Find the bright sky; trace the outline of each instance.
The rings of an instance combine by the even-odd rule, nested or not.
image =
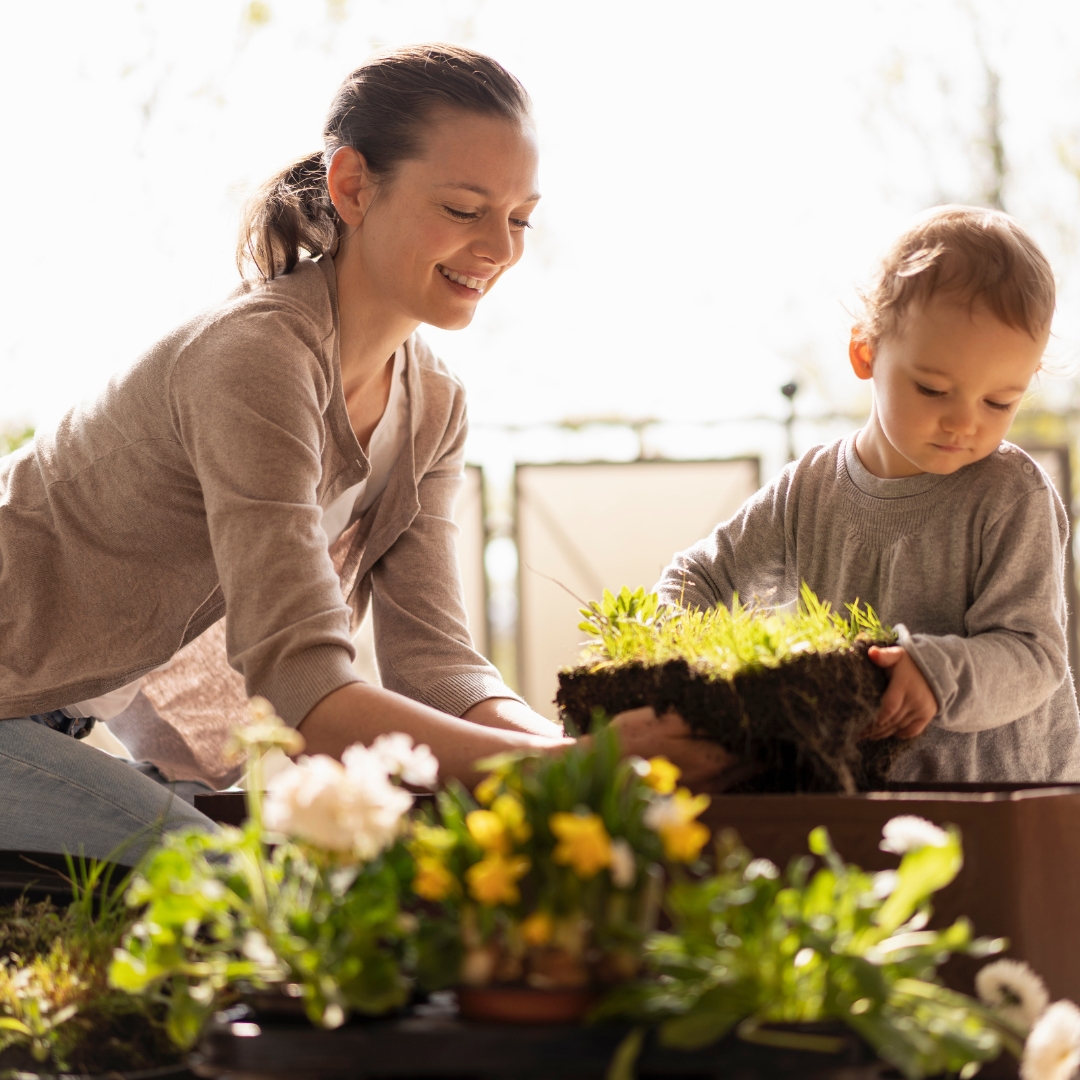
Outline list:
[[[1006,150],[1013,168],[1005,203],[1047,248],[1062,284],[1054,359],[1067,364],[1080,356],[1080,181],[1061,162],[1080,159],[1080,6],[1069,0],[978,1],[974,20],[960,0],[800,0],[643,3],[632,0],[264,0],[265,22],[253,25],[241,0],[54,0],[5,6],[1,71],[0,176],[9,254],[0,271],[0,418],[48,424],[182,320],[225,297],[237,280],[232,260],[238,211],[245,195],[287,160],[317,148],[324,112],[341,78],[379,46],[438,38],[488,51],[518,75],[532,93],[541,134],[543,199],[523,263],[486,298],[471,329],[429,336],[467,382],[474,421],[522,423],[604,413],[704,421],[783,410],[777,387],[794,375],[805,383],[804,409],[858,408],[862,391],[846,371],[846,305],[877,254],[913,213],[944,198],[971,200],[979,194],[985,77],[972,27],[1001,78]],[[1056,402],[1072,394],[1071,381],[1048,386]]]

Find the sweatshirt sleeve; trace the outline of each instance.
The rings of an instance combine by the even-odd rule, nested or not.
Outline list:
[[[705,609],[730,604],[736,592],[743,602],[755,598],[771,603],[783,604],[797,596],[798,583],[794,581],[793,534],[789,513],[796,468],[793,462],[777,479],[748,499],[732,518],[717,525],[710,535],[674,557],[655,587],[663,603],[688,608]]]
[[[467,428],[463,408],[458,415],[457,430],[448,432],[447,445],[418,482],[419,509],[409,526],[372,568],[372,616],[379,671],[384,687],[459,717],[477,703],[490,697],[522,699],[504,684],[496,668],[474,650],[468,628],[457,554],[458,527],[453,520],[454,502],[463,481],[464,449]]]
[[[266,303],[245,309],[241,318],[223,317],[186,345],[173,370],[170,387],[178,432],[201,486],[214,560],[227,609],[226,647],[230,665],[244,676],[246,693],[266,696],[286,722],[295,725],[328,693],[359,678],[351,666],[354,653],[349,632],[349,616],[329,554],[316,493],[322,470],[323,412],[330,390],[319,356],[324,345],[313,322],[287,305]]]
[[[940,709],[935,721],[943,730],[973,732],[1003,726],[1033,711],[1061,685],[1068,672],[1064,586],[1065,548],[1069,532],[1065,511],[1048,485],[1041,485],[1018,498],[982,535],[982,556],[974,586],[974,596],[965,617],[966,636],[910,634],[905,627],[898,627],[900,642],[912,656],[937,698]]]

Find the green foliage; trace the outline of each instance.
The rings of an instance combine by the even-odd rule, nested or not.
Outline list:
[[[410,872],[400,845],[363,865],[288,840],[270,848],[257,815],[241,829],[225,827],[215,834],[189,830],[170,834],[136,873],[126,899],[142,914],[116,952],[109,973],[111,985],[134,995],[168,992],[167,1033],[181,1048],[192,1045],[209,1015],[241,987],[263,988],[289,983],[296,988],[313,1023],[326,1027],[338,1027],[352,1010],[378,1014],[405,1002],[409,988],[401,967],[412,927],[398,906],[403,880]]]
[[[614,991],[595,1014],[657,1025],[662,1044],[689,1050],[708,1045],[734,1029],[751,1041],[808,1049],[833,1050],[829,1038],[771,1029],[766,1025],[843,1020],[911,1080],[941,1073],[971,1072],[973,1064],[995,1059],[1003,1047],[1020,1056],[1020,1035],[974,1000],[947,990],[938,983],[937,967],[955,952],[982,957],[1001,950],[1003,941],[975,940],[965,918],[940,931],[927,930],[931,894],[953,880],[962,863],[959,832],[950,827],[941,846],[921,846],[905,853],[897,870],[872,875],[844,862],[833,848],[825,828],[810,834],[810,848],[824,863],[815,870],[810,856],[794,860],[784,875],[769,861],[751,858],[731,832],[717,844],[718,872],[700,881],[676,880],[666,895],[672,931],[653,935],[646,946],[647,965],[653,977]],[[633,1070],[623,1061],[620,1076],[630,1076]]]
[[[31,440],[34,436],[34,429],[30,427],[0,427],[0,457],[10,453]]]
[[[585,619],[578,627],[592,637],[583,654],[582,664],[592,670],[635,664],[653,666],[680,659],[705,676],[730,680],[741,672],[773,668],[801,655],[848,650],[859,640],[885,644],[895,639],[891,630],[883,626],[873,609],[856,600],[847,606],[847,617],[832,611],[829,603],[820,601],[804,582],[797,611],[781,612],[741,605],[736,595],[730,609],[722,606],[707,610],[683,609],[660,605],[657,595],[623,587],[618,596],[605,589],[602,600],[580,610]]]
[[[159,1002],[136,999],[107,985],[108,962],[132,918],[122,898],[127,877],[113,884],[114,863],[67,859],[73,902],[65,909],[57,909],[50,900],[32,903],[23,898],[0,913],[0,1052],[24,1046],[35,1061],[56,1070],[102,1071],[87,1061],[101,1063],[102,1054],[119,1067],[144,1067],[170,1059],[169,1048],[161,1033]]]

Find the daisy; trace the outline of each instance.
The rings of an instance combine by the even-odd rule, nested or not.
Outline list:
[[[1080,1064],[1080,1011],[1071,1001],[1061,1000],[1047,1008],[1035,1025],[1026,1042],[1020,1068],[1021,1080],[1071,1080]]]
[[[1021,961],[1010,959],[1001,959],[984,966],[977,974],[975,982],[976,990],[981,1001],[992,1009],[1007,1022],[1023,1032],[1028,1032],[1049,1004],[1049,994],[1042,980],[1029,965]]]
[[[901,855],[926,847],[945,847],[948,842],[948,834],[938,826],[922,818],[910,814],[893,818],[883,827],[883,839],[879,845],[881,850]]]

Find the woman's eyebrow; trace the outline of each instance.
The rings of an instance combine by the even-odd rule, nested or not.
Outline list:
[[[492,198],[491,192],[482,186],[467,182],[451,182],[436,186],[441,189],[447,189],[466,190],[479,195],[484,198]],[[542,196],[538,193],[534,193],[521,202],[531,202],[539,200]]]

